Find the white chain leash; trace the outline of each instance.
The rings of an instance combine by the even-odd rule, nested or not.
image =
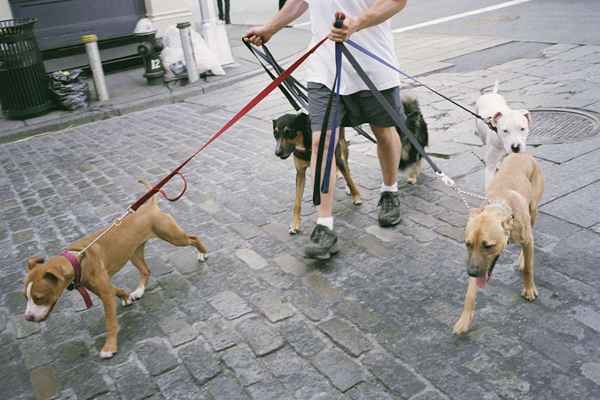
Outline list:
[[[453,179],[448,176],[443,172],[436,172],[436,176],[447,186],[454,190],[458,194],[465,206],[468,211],[471,207],[467,201],[465,195],[481,200],[486,201],[488,200],[487,197],[474,193],[463,190],[458,187]]]
[[[119,217],[106,229],[96,237],[96,238],[80,251],[76,252],[78,256],[82,256],[85,252],[105,235],[111,231],[114,228],[120,225],[121,223],[129,214],[135,212],[130,207],[123,215]]]

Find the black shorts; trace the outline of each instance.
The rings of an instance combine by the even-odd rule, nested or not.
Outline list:
[[[380,127],[391,127],[395,126],[394,121],[380,105],[369,90],[365,90],[348,95],[340,95],[340,109],[338,115],[338,126],[349,127],[357,126],[367,123]],[[311,123],[311,127],[313,132],[321,130],[324,117],[330,92],[329,88],[322,84],[313,82],[308,82],[309,112]],[[381,91],[381,93],[396,110],[403,114],[404,112],[400,97],[399,87],[395,87]],[[330,113],[330,120],[327,126],[331,126],[333,119],[334,112],[333,107]]]

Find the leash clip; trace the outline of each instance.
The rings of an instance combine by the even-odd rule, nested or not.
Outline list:
[[[455,181],[444,173],[445,172],[439,171],[441,172],[436,172],[436,174],[442,181],[445,185],[452,188],[455,187]]]

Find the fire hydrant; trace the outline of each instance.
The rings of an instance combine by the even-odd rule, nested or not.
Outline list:
[[[137,36],[142,37],[142,41],[138,46],[138,53],[143,59],[145,70],[144,76],[147,80],[149,85],[158,85],[162,83],[165,72],[160,58],[160,54],[164,47],[160,38],[156,38],[156,32],[146,32],[144,33],[136,33]]]

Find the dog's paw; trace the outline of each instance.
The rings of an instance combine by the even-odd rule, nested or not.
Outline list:
[[[354,205],[359,206],[357,205],[362,205],[362,200],[361,198],[357,196],[357,197],[352,199],[354,200],[352,201]]]
[[[453,333],[457,335],[461,335],[467,332],[469,329],[474,318],[474,312],[463,312],[461,315],[460,319],[456,322],[453,328]]]
[[[201,253],[199,252],[197,256],[197,258],[198,262],[202,263],[206,262],[208,258],[208,254],[206,253]]]
[[[411,185],[413,185],[417,183],[417,178],[415,177],[408,177],[407,179],[407,183]]]
[[[290,235],[295,235],[299,233],[300,233],[300,228],[296,226],[292,225],[291,224],[288,231]]]
[[[346,185],[345,191],[346,195],[350,196],[352,194],[350,188],[347,186]]]
[[[523,298],[524,298],[528,301],[532,302],[533,301],[538,297],[538,293],[537,289],[535,285],[530,286],[532,287],[524,287],[521,294]]]
[[[99,357],[102,359],[109,359],[113,357],[117,352],[116,346],[112,346],[104,345],[100,352],[99,353]]]
[[[142,298],[145,292],[145,288],[143,287],[138,287],[138,288],[131,293],[130,293],[128,301],[129,301],[129,304],[131,304],[136,301]]]
[[[132,304],[133,304],[134,300],[132,300],[131,295],[126,299],[121,299],[121,302],[122,306],[126,307]]]

